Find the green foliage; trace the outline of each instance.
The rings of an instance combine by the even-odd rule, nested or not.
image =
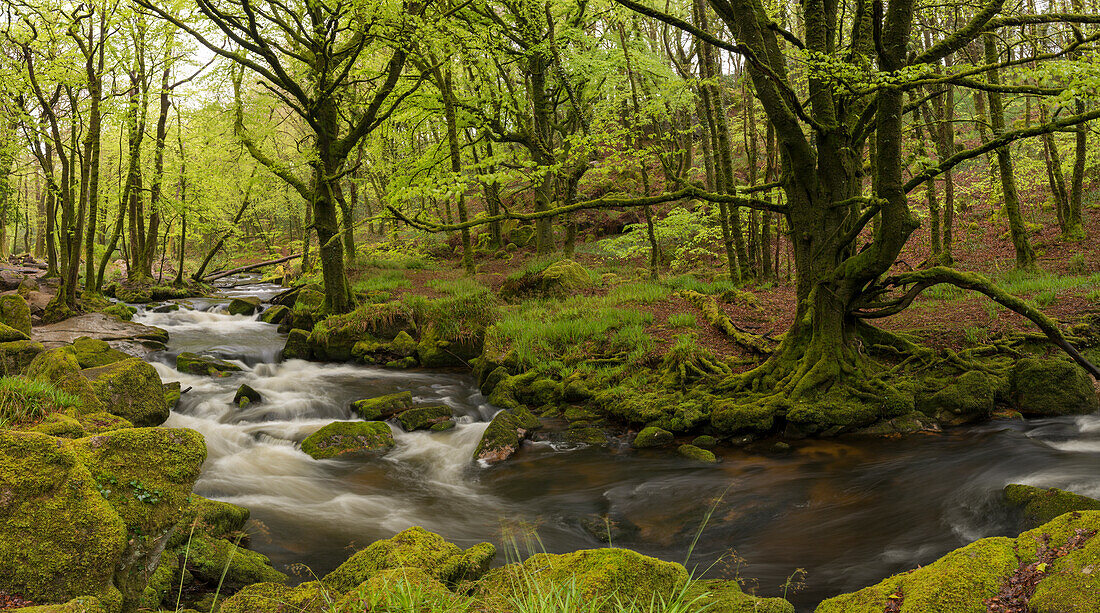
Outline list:
[[[360,243],[358,247],[357,258],[359,267],[400,270],[423,270],[433,268],[433,264],[427,255],[410,248],[408,244],[376,243]]]
[[[683,290],[696,292],[709,295],[719,295],[737,289],[741,284],[727,279],[702,280],[691,274],[684,274],[667,278],[662,282],[675,290]]]
[[[5,376],[0,378],[0,429],[16,424],[32,423],[54,412],[79,407],[81,403],[77,397],[60,390],[49,381]]]
[[[679,206],[654,222],[654,234],[672,270],[687,270],[701,264],[712,262],[720,251],[722,237],[715,210],[709,210],[701,205],[692,211]],[[606,255],[623,260],[630,260],[649,255],[650,247],[646,226],[642,224],[633,224],[626,227],[624,234],[599,241],[598,246]]]

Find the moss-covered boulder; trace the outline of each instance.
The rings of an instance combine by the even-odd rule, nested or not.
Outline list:
[[[378,541],[357,552],[337,568],[323,578],[323,583],[341,594],[347,592],[384,570],[400,568],[414,568],[421,569],[434,579],[449,585],[454,585],[462,581],[473,581],[484,575],[496,553],[492,544],[482,543],[465,550],[447,541],[439,535],[418,527],[412,527],[401,532],[389,539]]]
[[[549,264],[540,270],[528,271],[506,280],[501,289],[501,296],[506,299],[513,299],[527,296],[560,297],[574,294],[592,285],[591,275],[581,264],[569,259],[563,259]]]
[[[56,604],[25,607],[18,609],[20,613],[109,613],[109,609],[104,607],[98,598],[91,597],[80,597],[63,604]]]
[[[247,404],[254,404],[262,402],[262,397],[257,391],[247,384],[241,384],[238,388],[233,399],[234,404],[240,405]]]
[[[131,321],[135,313],[136,315],[136,308],[130,306],[121,302],[103,308],[101,312],[116,317],[121,320],[126,321]]]
[[[284,322],[288,316],[290,309],[284,305],[275,305],[263,311],[263,312],[260,316],[260,321],[271,324],[280,324]]]
[[[188,498],[169,543],[169,548],[185,544],[191,532],[192,527],[214,538],[232,538],[243,529],[250,516],[250,511],[246,508],[227,502],[211,500],[192,493]]]
[[[231,315],[252,315],[258,311],[261,303],[259,298],[253,297],[240,297],[232,299],[227,308],[227,312]]]
[[[496,414],[483,434],[482,438],[474,452],[474,458],[479,464],[486,466],[498,463],[509,458],[517,452],[522,442],[529,436],[531,432],[541,427],[541,422],[526,407],[519,406],[501,411]]]
[[[498,606],[516,599],[516,590],[550,592],[563,586],[575,587],[586,601],[600,601],[604,603],[603,610],[609,610],[614,598],[627,602],[647,603],[672,598],[687,582],[688,574],[684,567],[676,563],[666,562],[626,549],[605,548],[577,551],[565,554],[536,554],[520,564],[512,564],[490,571],[477,585],[477,595],[487,602]]]
[[[124,429],[133,428],[134,426],[131,422],[122,417],[106,412],[80,414],[77,418],[78,421],[87,435],[94,435]]]
[[[80,596],[97,596],[114,612],[120,608],[122,597],[112,580],[127,543],[127,526],[97,489],[96,481],[75,450],[46,434],[28,432],[0,431],[0,591],[16,594],[37,603],[63,603]]]
[[[657,427],[652,426],[644,428],[640,431],[631,444],[631,446],[638,449],[647,448],[653,448],[667,446],[673,442],[674,438],[672,433]]]
[[[795,609],[791,603],[782,598],[762,598],[745,594],[736,580],[715,580],[700,580],[693,582],[684,595],[683,601],[698,605],[697,610],[709,613],[794,613]]]
[[[484,338],[482,334],[474,334],[448,337],[440,332],[440,326],[430,322],[422,331],[421,337],[415,348],[416,355],[421,366],[427,368],[439,368],[468,366],[470,362],[481,354],[484,344]]]
[[[692,445],[705,449],[712,449],[718,445],[718,441],[715,437],[708,435],[701,435],[692,440]]]
[[[1100,510],[1066,513],[1016,538],[994,537],[979,540],[949,553],[933,563],[909,572],[893,576],[873,586],[826,600],[817,607],[816,613],[880,613],[885,610],[907,613],[943,612],[982,613],[992,610],[1024,610],[1041,613],[1100,611],[1100,579],[1096,570],[1100,565]],[[1023,595],[1023,599],[1012,597],[1013,593]],[[1028,598],[1031,588],[1035,592]]]
[[[29,335],[0,322],[0,343],[3,343],[29,340]]]
[[[698,462],[707,463],[716,463],[717,459],[714,453],[708,450],[689,444],[678,446],[677,453],[681,456]]]
[[[1100,409],[1100,403],[1092,378],[1077,364],[1061,359],[1042,359],[1024,358],[1015,363],[1010,374],[1010,394],[1018,410],[1026,416],[1046,416],[1093,413]]]
[[[93,368],[84,369],[82,373],[90,381],[97,396],[110,412],[124,418],[138,427],[161,425],[168,418],[170,411],[165,395],[164,387],[157,371],[152,365],[138,358],[129,358],[124,360]]]
[[[126,549],[115,567],[114,583],[122,593],[125,605],[134,606],[140,600],[148,578],[148,569],[153,568],[163,551],[186,503],[206,457],[206,448],[203,438],[197,431],[186,429],[152,428],[135,428],[116,431],[76,440],[71,443],[74,451],[91,473],[100,496],[107,501],[126,526],[128,537]]]
[[[190,540],[187,567],[190,572],[197,580],[215,585],[224,578],[223,588],[230,591],[251,584],[269,582],[280,583],[286,581],[287,576],[273,567],[267,557],[261,554],[241,547],[228,540],[213,538],[205,534],[194,534]]]
[[[311,581],[292,587],[279,583],[256,583],[245,587],[223,602],[220,607],[220,613],[332,613],[332,602],[339,594],[334,594],[319,581]]]
[[[39,353],[46,350],[41,343],[30,340],[0,343],[0,375],[13,375],[22,373]]]
[[[442,405],[430,406],[418,407],[406,410],[397,415],[399,421],[405,431],[410,431],[425,429],[429,429],[438,424],[452,420],[452,413],[449,407]]]
[[[1021,512],[1028,527],[1034,527],[1048,522],[1063,514],[1073,511],[1100,510],[1100,501],[1056,488],[1043,488],[1019,484],[1010,484],[1004,488],[1003,495],[1006,505]]]
[[[201,355],[190,352],[183,352],[176,357],[176,369],[185,373],[218,377],[226,376],[242,370],[240,366],[224,360],[210,356]]]
[[[51,382],[59,389],[80,399],[80,412],[85,413],[93,413],[105,411],[105,406],[97,394],[92,383],[83,373],[72,346],[64,346],[38,353],[27,366],[23,374],[28,378]]]
[[[104,340],[87,337],[79,337],[73,341],[72,347],[80,367],[84,369],[103,366],[131,358],[132,356],[114,349]]]
[[[418,611],[430,612],[455,610],[459,597],[439,581],[420,568],[409,568],[404,567],[382,570],[346,594],[336,602],[330,613],[361,613],[365,611],[377,611],[406,610],[410,603]]]
[[[76,418],[62,413],[56,412],[48,415],[40,422],[29,429],[29,430],[42,433],[61,438],[79,438],[84,436],[85,432],[81,423]]]
[[[955,378],[953,382],[934,382],[928,393],[922,394],[915,400],[917,409],[942,424],[949,426],[959,425],[982,419],[988,418],[994,410],[995,394],[995,386],[989,374],[979,371],[969,371]]]
[[[280,353],[280,357],[284,360],[295,359],[309,360],[311,356],[311,352],[308,340],[309,334],[304,330],[295,328],[290,330],[283,348]]]
[[[405,391],[372,398],[358,400],[351,403],[351,411],[366,420],[376,420],[388,418],[413,406],[413,400],[411,392]]]
[[[0,322],[22,333],[26,339],[30,337],[31,331],[31,315],[30,308],[24,297],[17,294],[10,294],[8,295],[0,296]]]
[[[374,456],[383,454],[395,446],[392,432],[386,423],[374,421],[339,421],[328,424],[306,438],[302,443],[302,451],[316,459],[325,459],[339,457]]]

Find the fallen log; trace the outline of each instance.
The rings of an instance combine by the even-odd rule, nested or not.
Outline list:
[[[295,254],[272,260],[252,264],[236,268],[205,276],[202,280],[208,283],[235,274],[246,272],[267,266],[282,263],[294,259],[302,257],[302,253]]]

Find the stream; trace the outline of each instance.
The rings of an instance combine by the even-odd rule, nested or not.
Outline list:
[[[294,563],[302,581],[325,575],[358,548],[417,524],[465,547],[487,540],[497,545],[499,564],[540,551],[558,553],[613,544],[686,565],[712,577],[739,577],[760,596],[785,596],[804,612],[825,598],[870,585],[889,575],[927,563],[976,538],[1019,533],[1020,526],[999,504],[1002,486],[1015,482],[1067,489],[1100,498],[1100,416],[990,422],[934,435],[889,439],[842,439],[797,441],[786,453],[756,453],[734,448],[716,448],[720,463],[706,466],[679,457],[670,450],[554,446],[529,442],[514,458],[491,469],[479,469],[470,458],[494,411],[467,372],[390,371],[370,366],[277,360],[286,336],[252,316],[229,316],[223,299],[195,299],[175,313],[140,311],[133,320],[169,331],[169,349],[149,356],[165,382],[180,381],[186,392],[165,426],[194,428],[205,436],[209,455],[194,492],[249,508],[257,525],[251,547],[270,557],[276,568],[295,575]],[[406,433],[394,426],[396,447],[381,460],[314,460],[297,447],[302,439],[330,421],[351,419],[350,401],[407,389],[419,403],[444,403],[452,408],[459,424],[451,431]],[[175,355],[185,350],[205,353],[242,363],[244,372],[221,379],[180,374],[173,367]],[[282,288],[258,284],[225,289],[224,296],[256,296],[266,301]],[[240,409],[231,400],[241,382],[260,392],[263,402]]]

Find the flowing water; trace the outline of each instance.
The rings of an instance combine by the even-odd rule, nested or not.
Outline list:
[[[699,465],[667,451],[634,451],[627,448],[560,447],[530,442],[511,460],[488,470],[477,467],[470,458],[494,411],[466,373],[420,371],[399,372],[364,366],[276,360],[286,336],[253,317],[227,315],[223,300],[197,300],[191,308],[169,313],[141,312],[134,320],[168,330],[169,350],[150,356],[164,380],[190,387],[166,425],[196,429],[206,437],[208,458],[195,492],[248,507],[261,527],[252,544],[282,570],[301,562],[319,577],[334,568],[357,548],[417,524],[465,547],[487,539],[502,550],[563,552],[612,544],[681,563],[699,535],[688,565],[715,577],[740,576],[762,596],[787,595],[801,611],[832,595],[857,589],[935,558],[978,537],[1017,534],[1020,525],[998,503],[1002,486],[1015,482],[1058,487],[1100,497],[1100,416],[996,422],[937,435],[890,440],[847,439],[797,442],[787,453],[756,453],[738,449],[718,449],[718,465]],[[420,403],[447,403],[459,420],[451,431],[405,433],[394,427],[396,448],[380,460],[314,460],[299,450],[300,440],[332,420],[351,419],[351,400],[409,389]],[[192,376],[173,370],[175,354],[196,350],[239,362],[244,372],[224,379]],[[248,383],[263,396],[263,402],[240,410],[231,401],[239,384]],[[278,289],[255,284],[224,291],[226,296],[247,295],[269,299]],[[537,543],[519,536],[534,527]]]

